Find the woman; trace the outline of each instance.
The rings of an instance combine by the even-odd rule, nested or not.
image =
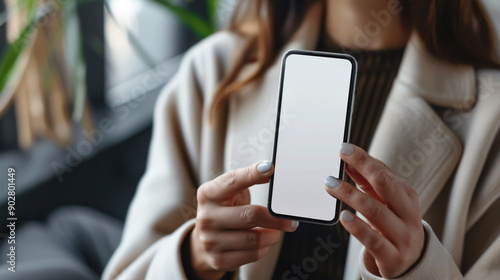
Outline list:
[[[435,0],[398,2],[394,0],[361,1],[273,1],[240,1],[228,30],[208,38],[189,51],[177,75],[165,89],[158,101],[148,167],[129,212],[122,241],[106,269],[103,279],[272,279],[356,279],[360,275],[366,279],[462,279],[496,279],[500,249],[500,224],[493,222],[499,210],[500,138],[500,91],[497,70],[499,65],[491,26],[482,7],[477,0],[441,1]],[[272,146],[268,130],[273,121],[281,54],[291,48],[349,52],[357,57],[360,66],[354,113],[352,141],[359,145],[343,144],[340,151],[350,177],[361,189],[332,177],[326,178],[325,185],[327,193],[340,199],[364,216],[364,220],[345,209],[341,215],[341,225],[354,236],[349,242],[349,252],[344,256],[344,233],[341,227],[316,227],[271,217],[264,206],[267,200],[267,183],[274,169],[271,162],[257,160],[270,158]],[[348,261],[343,271],[344,257]]]

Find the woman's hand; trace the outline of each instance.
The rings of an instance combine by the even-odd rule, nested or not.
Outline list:
[[[343,226],[366,247],[367,251],[365,262],[372,273],[377,274],[385,278],[394,278],[400,276],[419,260],[424,244],[424,232],[419,211],[418,194],[408,186],[382,162],[368,155],[365,151],[358,147],[344,143],[341,148],[341,157],[346,165],[346,171],[362,190],[330,176],[326,180],[326,188],[329,194],[343,201],[360,213],[368,220],[368,224],[347,210],[342,211],[340,219]]]
[[[192,268],[198,277],[204,279],[220,279],[226,272],[235,270],[244,264],[255,262],[268,252],[270,247],[279,241],[281,231],[294,231],[299,223],[275,218],[270,215],[266,207],[255,205],[250,205],[250,194],[248,188],[256,184],[267,183],[274,170],[270,161],[264,161],[245,168],[236,169],[202,185],[198,190],[197,195],[198,206],[196,224],[190,236],[190,248]]]

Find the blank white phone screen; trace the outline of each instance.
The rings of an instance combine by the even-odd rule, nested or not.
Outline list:
[[[287,123],[280,123],[276,149],[275,168],[271,206],[272,211],[277,214],[309,218],[317,220],[328,221],[335,219],[337,200],[329,195],[324,188],[324,183],[327,176],[331,175],[336,177],[340,176],[340,166],[339,147],[343,141],[347,115],[352,65],[350,61],[346,59],[296,54],[289,54],[286,59],[282,89],[281,115],[286,113],[289,117]]]

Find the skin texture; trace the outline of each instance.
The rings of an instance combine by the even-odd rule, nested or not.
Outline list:
[[[367,248],[369,259],[364,261],[371,267],[379,271],[370,271],[385,278],[394,278],[400,276],[405,272],[418,260],[424,245],[424,232],[418,208],[418,196],[416,192],[405,184],[399,177],[382,162],[372,157],[359,147],[351,145],[355,150],[349,155],[340,154],[346,165],[347,172],[360,188],[355,187],[346,182],[342,181],[339,187],[335,188],[325,187],[328,193],[348,204],[365,217],[367,222],[351,214],[355,218],[349,221],[343,217],[349,217],[350,212],[341,216],[341,222],[344,227]]]
[[[405,46],[409,38],[411,33],[409,29],[403,25],[401,17],[402,12],[394,12],[399,10],[401,0],[327,0],[325,10],[325,31],[332,40],[341,46],[354,49],[367,50],[380,50],[397,48]],[[360,42],[360,33],[364,34],[364,39]]]
[[[274,218],[269,213],[266,207],[255,205],[250,205],[250,193],[248,188],[254,185],[267,183],[274,170],[273,165],[267,172],[261,173],[256,169],[260,162],[248,167],[234,170],[202,185],[198,190],[197,195],[198,207],[195,227],[190,235],[190,245],[191,265],[194,272],[200,279],[220,279],[228,271],[233,271],[245,264],[256,261],[269,251],[269,247],[277,243],[280,239],[281,231],[291,232],[295,230],[291,221]]]

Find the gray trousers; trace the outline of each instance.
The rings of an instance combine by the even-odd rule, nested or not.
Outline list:
[[[106,264],[117,247],[121,236],[123,225],[121,221],[88,208],[75,206],[60,208],[50,215],[45,223],[37,222],[30,222],[16,229],[16,262],[15,273],[8,271],[7,257],[9,246],[4,238],[0,246],[0,279],[25,280],[31,279],[44,280],[63,280],[94,280],[99,279]]]

